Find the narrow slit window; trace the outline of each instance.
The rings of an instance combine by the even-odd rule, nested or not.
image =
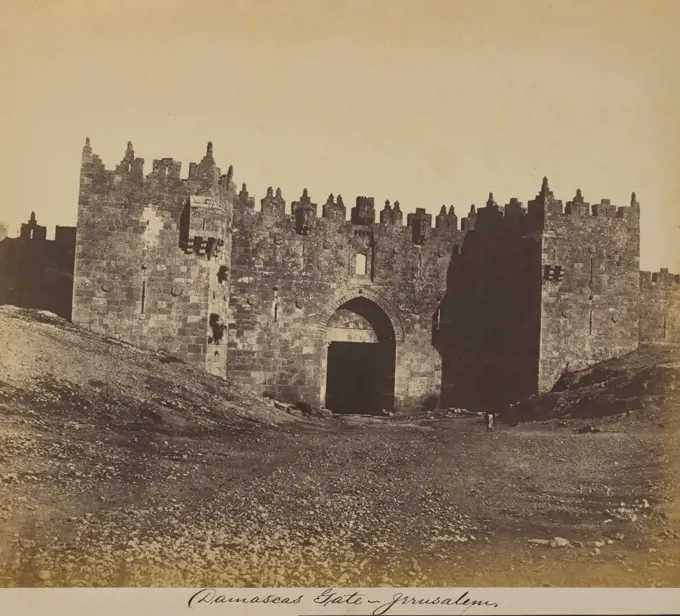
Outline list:
[[[141,314],[144,314],[145,308],[145,303],[146,285],[146,281],[142,282],[141,303]]]
[[[356,255],[355,262],[355,274],[363,276],[367,274],[367,256],[361,253]]]
[[[593,331],[593,313],[592,308],[589,312],[589,335],[592,335]]]

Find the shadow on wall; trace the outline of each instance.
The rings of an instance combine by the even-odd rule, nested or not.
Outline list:
[[[432,342],[442,356],[441,407],[464,407],[472,410],[499,409],[537,391],[540,338],[541,268],[541,236],[533,230],[535,223],[526,216],[505,216],[493,202],[477,213],[473,228],[466,233],[462,245],[453,251],[447,273],[446,293],[433,317]]]

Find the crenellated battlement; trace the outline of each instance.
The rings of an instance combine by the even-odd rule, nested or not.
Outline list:
[[[348,220],[347,209],[341,195],[335,196],[331,193],[323,204],[321,210],[321,218],[340,223],[350,222],[351,224],[364,226],[379,225],[390,225],[411,228],[416,220],[421,227],[432,230],[443,229],[458,230],[458,218],[453,205],[443,205],[433,224],[433,216],[424,209],[419,207],[407,214],[405,221],[399,200],[392,203],[386,200],[376,222],[375,207],[375,198],[363,196],[356,197],[356,205],[351,208]],[[286,201],[279,187],[275,190],[269,187],[264,198],[260,200],[260,212],[279,217],[286,216]],[[489,212],[493,211],[499,218],[510,217],[515,219],[526,215],[526,210],[516,198],[512,198],[507,206],[500,206],[494,202],[481,209],[483,218]],[[288,215],[294,218],[299,208],[308,205],[311,209],[313,218],[319,217],[318,204],[312,202],[305,188],[298,201],[293,201]],[[249,192],[245,182],[233,202],[236,208],[255,210],[255,199]],[[476,206],[472,205],[469,214],[460,221],[468,221],[465,227],[469,230],[479,214]]]
[[[346,208],[341,196],[339,194],[337,200],[331,192],[322,208],[322,217],[326,219],[337,221],[345,221],[346,217]]]
[[[555,198],[554,193],[550,190],[547,177],[544,177],[541,189],[535,198],[529,202],[528,214],[534,218],[543,221],[547,217],[554,221],[561,217],[566,221],[581,218],[617,219],[634,224],[639,224],[640,205],[636,198],[636,193],[632,193],[629,207],[613,205],[609,199],[601,199],[600,203],[594,204],[585,201],[581,189],[577,189],[575,196],[565,204],[560,200]]]
[[[632,193],[630,206],[619,206],[612,204],[609,199],[601,199],[600,203],[594,204],[587,203],[582,196],[582,191],[578,189],[576,195],[571,201],[567,202],[563,212],[554,212],[575,216],[588,217],[615,218],[629,220],[633,218],[632,214],[639,211],[639,203],[637,202],[635,193]]]
[[[641,286],[650,289],[654,289],[662,287],[670,287],[676,285],[680,285],[680,274],[671,273],[668,268],[661,268],[658,272],[644,271],[640,271],[640,282]]]
[[[31,213],[28,223],[22,223],[20,229],[20,239],[25,241],[27,240],[37,242],[45,242],[47,235],[47,228],[44,226],[38,225],[36,219],[35,212],[31,212]]]
[[[403,214],[401,210],[399,200],[395,201],[393,206],[391,205],[389,200],[386,200],[383,208],[380,213],[380,224],[385,225],[390,225],[401,226],[404,224],[403,219]]]
[[[48,244],[56,246],[58,251],[68,254],[73,254],[75,243],[76,227],[55,226],[54,240],[47,240],[47,227],[38,224],[36,217],[35,212],[31,212],[30,216],[27,222],[21,224],[18,238],[7,238],[7,235],[0,238],[0,241],[6,238],[11,242],[18,242],[23,246],[31,250],[41,250]],[[1,224],[0,224],[0,230],[5,226]]]
[[[237,207],[249,209],[254,211],[255,203],[254,198],[250,196],[247,187],[246,183],[243,183],[241,189],[236,198],[235,205]]]
[[[423,245],[431,241],[449,241],[461,233],[458,229],[458,220],[453,207],[438,216],[434,228],[431,214],[423,208],[416,208],[415,212],[408,214],[405,221],[399,202],[395,201],[393,205],[387,200],[376,222],[375,199],[371,197],[358,196],[347,218],[347,209],[341,196],[330,195],[322,206],[312,199],[307,189],[303,190],[301,196],[287,207],[287,202],[280,189],[268,188],[266,195],[260,202],[260,210],[255,210],[255,200],[244,186],[234,200],[234,227],[244,226],[253,230],[258,228],[267,233],[274,227],[279,238],[287,237],[291,242],[296,235],[325,237],[333,228],[347,239],[362,237],[395,237],[409,238],[414,245]]]
[[[633,192],[630,206],[618,207],[606,199],[592,205],[584,200],[581,190],[577,190],[575,197],[565,204],[556,198],[549,187],[548,180],[544,178],[538,195],[525,206],[517,197],[511,198],[506,205],[500,205],[490,192],[483,208],[477,208],[473,203],[467,215],[459,220],[454,207],[443,205],[436,217],[420,207],[404,215],[399,201],[386,200],[376,219],[375,198],[362,195],[358,196],[347,217],[347,209],[341,197],[330,194],[322,206],[320,215],[317,203],[313,202],[306,188],[298,201],[291,202],[290,214],[286,214],[286,202],[278,188],[275,194],[271,186],[261,201],[261,211],[268,217],[280,218],[292,217],[296,223],[285,226],[299,234],[307,235],[314,233],[315,221],[320,217],[332,223],[369,227],[401,228],[405,234],[410,234],[414,245],[423,245],[431,238],[476,230],[480,232],[490,229],[500,232],[504,229],[513,234],[520,230],[526,233],[541,233],[548,225],[552,228],[564,224],[572,228],[580,218],[590,221],[584,229],[589,232],[591,225],[611,220],[620,225],[639,225],[639,205]],[[234,202],[237,210],[254,210],[255,200],[248,194],[245,184]]]
[[[189,166],[188,177],[181,178],[182,163],[168,157],[153,160],[151,171],[144,175],[145,158],[136,158],[132,142],[128,142],[122,161],[112,169],[107,169],[100,156],[93,152],[89,136],[82,151],[80,201],[87,201],[90,195],[102,195],[118,192],[147,192],[151,194],[167,191],[169,186],[175,185],[183,188],[174,188],[189,194],[196,194],[217,191],[235,197],[235,186],[233,182],[233,167],[230,166],[227,174],[222,174],[213,157],[213,143],[209,142],[204,156],[199,163],[191,162]]]
[[[255,210],[255,199],[249,194],[245,183],[238,194],[233,181],[233,166],[224,175],[215,162],[212,142],[208,143],[205,154],[199,163],[190,162],[187,178],[181,178],[182,163],[171,158],[153,159],[150,173],[144,175],[145,159],[136,157],[132,143],[128,142],[122,161],[112,169],[107,169],[98,155],[93,151],[88,137],[82,155],[81,178],[81,195],[107,193],[133,185],[137,191],[143,186],[152,192],[163,190],[163,184],[167,182],[183,185],[188,194],[198,194],[218,190],[231,193],[235,208]],[[550,188],[546,176],[536,197],[528,202],[527,208],[514,196],[505,206],[498,204],[491,192],[484,207],[478,209],[473,204],[468,215],[460,220],[460,231],[467,231],[484,224],[497,224],[502,219],[516,221],[528,218],[537,229],[541,227],[547,216],[552,220],[562,216],[565,220],[580,218],[616,219],[639,224],[640,205],[633,192],[629,206],[616,206],[606,199],[592,205],[585,200],[579,188],[572,199],[565,204],[556,198]],[[376,223],[375,198],[363,195],[358,197],[349,213],[349,220],[352,224],[366,226],[377,224],[403,226],[413,229],[415,223],[419,229],[414,236],[419,241],[425,241],[433,229],[431,213],[426,215],[426,208],[418,207],[404,217],[399,201],[391,202],[386,200]],[[319,217],[338,222],[346,222],[348,212],[341,195],[330,194],[319,210],[317,203],[311,201],[305,188],[302,196],[291,204],[290,217],[302,216],[306,219],[299,232],[311,232],[311,221]],[[286,216],[286,202],[280,188],[269,187],[260,202],[260,209],[266,216],[279,217]],[[434,230],[458,230],[458,218],[452,205],[447,208],[445,204],[434,218]],[[305,213],[298,214],[300,207]]]
[[[341,195],[330,194],[321,206],[311,198],[306,188],[298,199],[292,201],[289,209],[280,187],[269,186],[256,211],[254,197],[249,194],[246,184],[237,192],[233,179],[233,166],[223,175],[215,160],[212,141],[208,143],[205,154],[199,163],[190,162],[187,178],[181,178],[182,163],[171,158],[153,159],[151,172],[144,176],[144,159],[136,157],[132,143],[128,142],[122,161],[113,169],[106,169],[100,157],[93,152],[88,138],[83,149],[81,173],[81,202],[87,203],[91,196],[112,194],[145,195],[145,199],[163,202],[170,195],[189,195],[212,196],[216,206],[229,210],[232,204],[237,218],[244,212],[250,211],[267,228],[274,221],[281,221],[282,232],[303,235],[313,235],[319,219],[325,220],[327,224],[346,224],[370,228],[392,228],[410,237],[413,244],[421,246],[438,237],[452,237],[457,233],[480,232],[484,231],[537,234],[548,228],[554,231],[564,226],[564,233],[573,233],[574,228],[582,228],[585,233],[592,233],[596,227],[606,224],[639,226],[639,203],[634,192],[629,206],[619,207],[606,198],[595,204],[586,203],[580,188],[572,199],[565,204],[555,196],[544,176],[539,192],[526,206],[514,196],[506,205],[500,205],[490,192],[483,207],[471,206],[468,214],[459,220],[453,205],[443,205],[435,217],[421,206],[404,215],[399,201],[386,200],[376,218],[375,198],[364,195],[357,196],[351,209],[346,206]],[[347,228],[348,235],[356,235]]]

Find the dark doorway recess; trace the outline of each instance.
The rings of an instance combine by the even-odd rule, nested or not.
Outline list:
[[[375,413],[383,409],[393,409],[394,375],[394,345],[375,343],[341,342],[335,341],[330,344],[328,351],[328,365],[326,399],[326,407],[337,413]]]
[[[390,320],[380,307],[366,298],[354,298],[339,308],[329,322],[329,341],[327,365],[325,407],[337,413],[374,414],[383,409],[390,410],[394,408],[395,366],[395,336]]]

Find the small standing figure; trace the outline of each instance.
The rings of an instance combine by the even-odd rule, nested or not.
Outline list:
[[[493,431],[494,419],[494,413],[492,412],[487,412],[485,416],[486,418],[486,428],[487,432],[491,432]]]

